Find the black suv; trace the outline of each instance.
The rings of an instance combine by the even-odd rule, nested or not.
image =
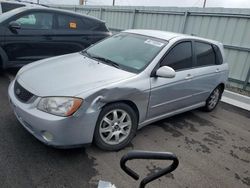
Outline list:
[[[68,11],[57,9],[41,7],[37,8],[21,7],[5,13],[0,16],[0,68],[18,67],[33,61],[54,56],[80,51],[94,43],[111,35],[111,34],[103,21],[97,19],[92,17]]]

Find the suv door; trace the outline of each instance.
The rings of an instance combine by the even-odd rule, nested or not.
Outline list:
[[[54,55],[58,55],[76,52],[80,51],[89,46],[91,42],[88,41],[90,33],[88,33],[83,29],[85,28],[84,23],[81,17],[76,16],[70,14],[56,13],[56,27],[54,31],[53,40],[54,41],[56,46],[56,50]]]
[[[19,29],[12,29],[6,28],[5,37],[5,41],[3,47],[7,54],[10,63],[14,66],[18,64],[24,64],[33,61],[53,56],[52,50],[53,52],[53,42],[51,41],[51,37],[53,25],[53,14],[48,12],[30,12],[32,11],[19,15],[8,22],[14,21],[20,24],[21,28]]]
[[[222,56],[218,47],[209,43],[208,43],[201,41],[194,41],[195,57],[195,65],[196,76],[197,76],[194,82],[194,84],[198,87],[196,87],[198,95],[197,94],[197,98],[201,101],[205,101],[213,90],[220,84],[220,78],[222,75],[220,74],[221,70],[222,58]]]
[[[178,43],[168,51],[163,59],[160,63],[160,66],[169,66],[173,68],[176,72],[176,77],[172,78],[151,77],[151,92],[149,106],[148,114],[148,118],[152,118],[163,114],[170,113],[177,110],[196,104],[196,101],[192,98],[196,93],[196,89],[193,83],[193,77],[195,77],[195,73],[193,69],[193,58],[192,41],[183,41]]]

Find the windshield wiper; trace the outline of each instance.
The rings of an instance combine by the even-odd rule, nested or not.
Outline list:
[[[80,53],[85,54],[90,58],[98,60],[110,65],[112,65],[112,66],[117,68],[120,69],[121,69],[119,64],[113,61],[103,57],[97,56],[91,54],[86,51],[83,51]]]
[[[113,61],[106,58],[101,57],[97,56],[91,56],[96,59],[104,62],[117,68],[120,69],[120,65],[115,62],[113,62]]]
[[[120,65],[118,63],[114,62],[113,61],[106,58],[97,56],[91,55],[91,57],[97,60],[99,60],[105,63],[113,66],[119,69],[120,69]]]
[[[80,54],[85,55],[90,58],[93,58],[91,54],[86,51],[81,51]]]

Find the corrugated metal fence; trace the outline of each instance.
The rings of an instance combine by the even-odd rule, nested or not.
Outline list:
[[[236,9],[214,8],[187,8],[165,7],[131,7],[121,6],[123,7],[111,6],[60,6],[59,8],[70,10],[81,13],[90,15],[106,21],[107,25],[111,31],[115,32],[127,29],[154,29],[177,32],[182,33],[191,34],[220,41],[224,44],[225,49],[226,59],[229,64],[230,69],[229,80],[232,85],[241,88],[249,90],[250,86],[249,81],[250,83],[250,9]]]

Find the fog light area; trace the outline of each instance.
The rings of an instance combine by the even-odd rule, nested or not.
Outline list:
[[[53,135],[50,133],[46,131],[43,131],[42,134],[43,139],[44,139],[49,142],[51,142],[53,139]]]

